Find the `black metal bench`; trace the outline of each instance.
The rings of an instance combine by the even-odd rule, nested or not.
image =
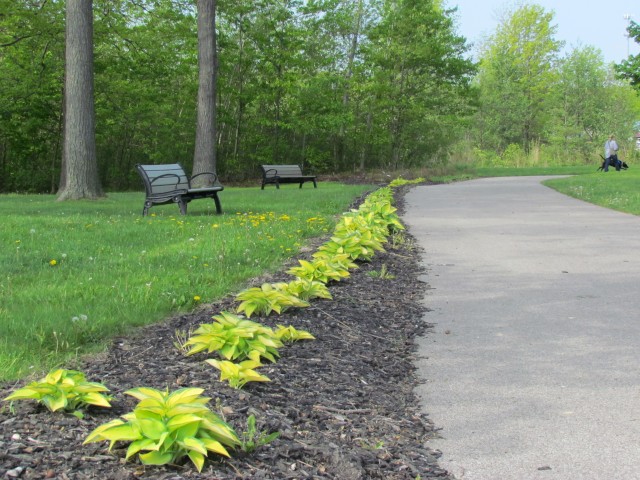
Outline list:
[[[314,188],[317,188],[316,177],[315,175],[303,175],[302,168],[298,165],[261,165],[263,175],[261,189],[264,189],[265,185],[270,184],[274,184],[278,190],[281,183],[299,183],[299,188],[302,188],[303,183],[310,181],[314,183]]]
[[[180,164],[143,165],[137,163],[136,168],[145,185],[146,195],[143,211],[143,216],[147,215],[149,209],[154,205],[173,203],[178,203],[182,215],[187,214],[187,205],[191,200],[203,198],[212,198],[215,202],[217,214],[222,213],[221,205],[217,194],[225,188],[218,181],[217,174],[209,172],[201,173],[189,178]],[[210,186],[199,188],[192,188],[193,179],[200,176],[207,176]]]

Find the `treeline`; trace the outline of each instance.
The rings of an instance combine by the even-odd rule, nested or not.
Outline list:
[[[627,159],[635,153],[634,132],[640,129],[640,100],[629,81],[618,76],[627,77],[633,82],[633,72],[640,63],[625,62],[619,66],[606,64],[600,51],[591,46],[576,46],[562,54],[564,45],[556,37],[557,27],[552,13],[537,5],[525,5],[505,12],[496,30],[480,47],[480,65],[476,81],[479,91],[479,106],[470,135],[469,145],[473,147],[475,160],[488,165],[499,165],[595,163],[599,162],[598,154],[604,154],[603,145],[609,134],[616,134],[623,147],[623,153]],[[633,22],[628,32],[636,41],[640,40],[640,32]]]
[[[459,136],[473,110],[474,96],[471,83],[475,70],[463,38],[456,34],[451,12],[442,8],[439,1],[339,0],[223,0],[217,4],[217,170],[223,180],[240,180],[257,175],[261,163],[299,163],[316,172],[337,172],[363,169],[411,167],[441,161],[442,154]],[[196,2],[184,0],[94,0],[94,62],[97,158],[102,186],[108,190],[139,188],[141,184],[133,167],[136,163],[180,162],[190,170],[194,149],[198,82]],[[0,164],[0,192],[56,192],[59,183],[63,129],[64,43],[65,20],[63,0],[0,0]]]
[[[640,59],[632,57],[621,65],[606,65],[601,52],[590,46],[579,46],[567,51],[557,39],[553,13],[533,4],[506,11],[496,31],[477,47],[477,63],[472,62],[470,46],[456,31],[455,11],[444,8],[441,0],[217,0],[216,165],[223,183],[257,177],[259,164],[297,163],[317,173],[437,166],[454,160],[493,165],[522,165],[528,163],[596,163],[607,135],[616,133],[627,159],[632,153],[634,125],[640,118],[640,100],[630,83],[638,86]],[[190,171],[194,154],[198,83],[196,0],[94,0],[94,66],[97,160],[102,185],[107,191],[140,188],[134,164],[180,162]],[[0,0],[0,192],[57,192],[62,158],[65,21],[63,0]],[[640,30],[632,21],[629,35],[638,43]]]

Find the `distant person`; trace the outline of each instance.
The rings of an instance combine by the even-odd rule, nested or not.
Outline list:
[[[610,164],[615,167],[616,171],[620,171],[622,162],[618,158],[617,153],[619,148],[617,143],[613,134],[611,134],[606,142],[604,147],[605,151],[605,156],[604,171],[607,172]]]

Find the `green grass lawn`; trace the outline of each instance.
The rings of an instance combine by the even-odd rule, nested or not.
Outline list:
[[[613,169],[606,173],[601,172],[558,179],[545,180],[544,184],[564,194],[592,203],[605,207],[637,215],[640,215],[640,172],[631,168],[627,171],[617,172]]]
[[[83,354],[101,349],[108,338],[129,332],[135,327],[161,320],[173,312],[193,310],[202,302],[209,302],[243,289],[248,279],[277,268],[287,259],[296,256],[306,240],[332,231],[339,214],[346,210],[354,198],[375,187],[322,182],[317,189],[283,185],[282,189],[228,188],[220,194],[224,215],[216,215],[213,200],[199,200],[189,203],[189,215],[180,217],[177,205],[155,206],[144,219],[141,214],[144,197],[143,193],[112,193],[101,201],[56,202],[52,195],[0,195],[0,215],[3,220],[0,239],[0,381],[14,380],[32,373],[37,375]]]

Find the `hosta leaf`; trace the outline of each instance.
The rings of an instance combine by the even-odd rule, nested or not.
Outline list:
[[[144,387],[139,387],[128,390],[123,393],[134,397],[139,400],[143,400],[147,398],[152,398],[157,400],[163,403],[167,394],[152,388]]]
[[[57,369],[47,374],[43,381],[47,383],[54,384],[60,382],[60,381],[65,373],[65,369]]]
[[[172,453],[161,453],[157,451],[150,451],[152,452],[138,455],[142,463],[148,465],[164,465],[171,462],[173,457]]]
[[[138,422],[141,431],[145,437],[157,440],[161,438],[162,434],[166,432],[166,428],[165,424],[161,421],[153,419],[140,419]]]
[[[108,400],[105,396],[97,392],[91,392],[82,396],[83,402],[91,405],[105,407],[110,408],[111,405]]]
[[[136,440],[130,444],[127,450],[125,459],[129,459],[130,457],[143,450],[155,450],[157,447],[156,442],[150,439],[144,439]]]
[[[117,426],[123,425],[126,423],[119,419],[115,419],[107,423],[101,425],[94,429],[88,436],[83,443],[84,444],[99,441],[105,440],[102,435],[103,432]]]
[[[54,412],[60,409],[64,409],[67,405],[68,401],[65,395],[61,391],[58,396],[46,395],[41,399],[42,403],[51,411]]]
[[[166,417],[172,417],[180,415],[189,414],[201,414],[209,410],[207,406],[198,401],[193,403],[177,405],[166,411]]]
[[[187,455],[188,455],[191,460],[196,467],[199,473],[200,472],[201,472],[204,465],[205,457],[206,456],[196,451],[188,451]]]
[[[124,424],[110,426],[109,428],[103,430],[97,435],[90,434],[85,443],[102,440],[108,440],[112,442],[119,441],[132,441],[140,439],[140,431],[132,425],[128,423]]]
[[[225,447],[218,441],[211,439],[202,439],[202,441],[207,450],[222,455],[229,457],[230,455]]]
[[[195,423],[185,425],[176,430],[173,434],[174,438],[181,441],[183,439],[187,437],[194,437],[198,434],[202,421],[202,417],[198,417],[198,422],[193,422]]]
[[[79,384],[75,386],[74,391],[78,393],[103,392],[110,391],[105,386],[99,383],[93,382],[84,382],[86,383]]]
[[[24,387],[17,390],[5,398],[3,399],[6,401],[14,400],[31,399],[37,399],[40,397],[40,393],[36,389],[28,387]]]
[[[167,423],[167,427],[172,431],[189,424],[195,424],[197,428],[201,420],[201,416],[196,415],[192,414],[181,414],[172,417]]]
[[[203,419],[202,428],[212,433],[215,438],[222,443],[229,446],[237,445],[241,444],[234,430],[224,422],[212,414],[211,415]]]
[[[180,443],[188,450],[195,450],[203,455],[207,455],[207,450],[203,442],[197,438],[191,437],[185,437]]]
[[[177,390],[170,394],[166,402],[167,407],[172,407],[179,404],[185,403],[189,403],[198,398],[204,391],[204,389],[198,388],[182,388]]]

